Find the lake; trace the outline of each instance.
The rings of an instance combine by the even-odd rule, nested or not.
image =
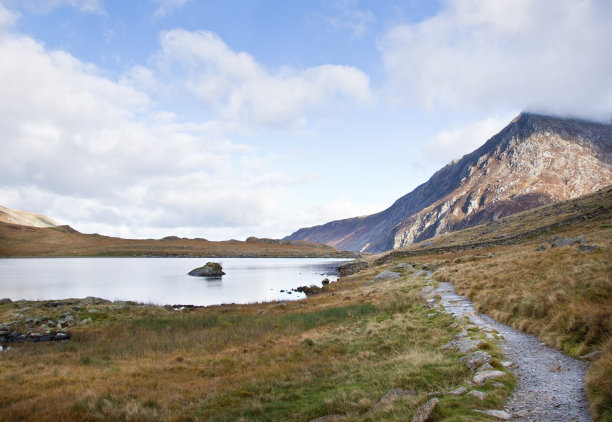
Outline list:
[[[297,300],[305,297],[304,293],[286,292],[296,287],[315,284],[320,286],[323,279],[336,280],[335,272],[339,264],[350,261],[346,259],[313,258],[117,258],[0,258],[0,298],[39,300],[78,298],[93,296],[111,300],[133,301],[160,305],[175,304],[210,305],[228,303],[248,303],[278,300]],[[212,279],[188,276],[189,271],[208,262],[221,262],[226,275],[219,279]]]

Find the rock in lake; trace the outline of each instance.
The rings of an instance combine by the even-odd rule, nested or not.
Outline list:
[[[209,262],[206,265],[195,269],[189,272],[188,275],[192,276],[209,277],[219,277],[226,274],[222,271],[222,267],[219,263]]]

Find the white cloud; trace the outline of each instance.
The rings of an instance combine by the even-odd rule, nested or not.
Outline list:
[[[438,133],[424,145],[421,149],[418,162],[429,162],[438,165],[442,165],[456,159],[459,159],[466,154],[470,153],[481,146],[489,139],[503,129],[518,112],[500,117],[492,117],[466,123],[451,129],[443,130]]]
[[[376,19],[375,15],[369,10],[362,10],[357,8],[355,0],[339,0],[330,4],[336,10],[336,14],[328,18],[329,25],[338,30],[349,30],[353,38],[359,38],[364,36],[370,30],[371,26],[375,23]]]
[[[149,97],[124,80],[116,82],[104,77],[98,69],[62,51],[49,51],[29,37],[7,36],[0,39],[0,94],[0,166],[2,173],[0,184],[0,203],[6,206],[45,213],[84,231],[101,231],[105,234],[131,236],[165,232],[170,235],[177,228],[199,232],[198,236],[209,237],[209,229],[216,233],[247,233],[254,227],[273,224],[275,201],[292,180],[269,170],[270,164],[251,169],[241,166],[242,162],[263,160],[252,147],[231,142],[210,128],[215,124],[178,122],[174,113],[156,109]]]
[[[555,113],[608,117],[612,107],[612,57],[609,53],[612,36],[612,3],[604,0],[498,0],[493,2],[476,0],[448,0],[437,15],[419,23],[398,25],[386,33],[379,43],[383,61],[391,80],[391,89],[396,97],[433,109],[442,108],[458,111],[469,108],[487,111],[494,109],[530,109]]]
[[[159,18],[163,17],[176,10],[182,8],[185,4],[192,0],[152,0],[159,6],[154,13],[154,18]]]
[[[285,67],[273,72],[269,71],[246,52],[234,52],[214,33],[203,31],[192,32],[178,29],[163,33],[161,37],[161,50],[157,56],[157,64],[164,79],[172,80],[183,89],[183,93],[195,95],[204,106],[210,109],[219,109],[223,120],[248,127],[292,127],[305,123],[307,113],[315,109],[326,109],[341,101],[368,103],[372,98],[368,76],[354,67],[329,64],[301,69]]]
[[[5,31],[13,26],[17,20],[19,16],[18,14],[7,9],[0,2],[0,35]]]

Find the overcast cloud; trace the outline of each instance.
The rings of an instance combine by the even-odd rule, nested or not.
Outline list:
[[[608,119],[612,110],[612,56],[609,52],[612,33],[610,22],[612,3],[606,0],[500,0],[492,1],[470,0],[445,1],[446,7],[436,15],[419,23],[398,25],[389,30],[378,44],[390,79],[389,83],[396,100],[413,102],[432,110],[441,108],[458,112],[465,109],[490,110],[525,109]]]

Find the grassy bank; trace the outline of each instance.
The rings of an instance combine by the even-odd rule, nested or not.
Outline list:
[[[472,375],[457,359],[458,355],[440,348],[462,328],[454,326],[452,318],[444,314],[431,315],[418,295],[423,280],[411,277],[365,286],[365,282],[383,268],[376,268],[325,287],[322,293],[303,301],[177,310],[154,306],[132,305],[112,310],[109,304],[48,306],[40,302],[0,304],[0,321],[19,310],[24,316],[56,318],[68,308],[77,313],[79,319],[92,318],[93,322],[71,328],[72,342],[59,344],[11,344],[12,350],[0,353],[0,377],[6,381],[0,393],[0,420],[208,420],[305,421],[329,414],[345,415],[345,420],[406,420],[428,399],[427,392],[448,391],[466,384]],[[475,421],[488,419],[471,411],[475,408],[502,407],[512,387],[512,377],[508,376],[502,389],[487,385],[480,389],[490,394],[484,402],[472,396],[442,397],[432,420]],[[395,388],[414,390],[417,394],[392,400],[372,413],[372,408],[388,391]],[[502,360],[498,349],[488,346],[496,361]]]

